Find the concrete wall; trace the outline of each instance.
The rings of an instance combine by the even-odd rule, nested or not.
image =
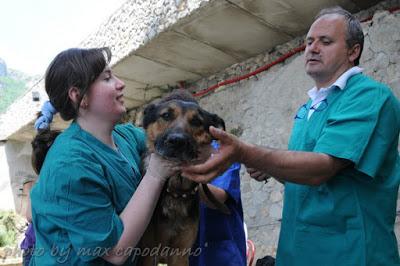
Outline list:
[[[6,150],[6,144],[4,143],[0,143],[0,210],[15,210],[13,193],[12,192],[11,184],[9,176],[9,167],[7,162],[7,158],[5,148]]]
[[[205,108],[222,116],[226,121],[228,129],[238,133],[242,139],[250,142],[275,148],[286,148],[293,121],[294,114],[298,107],[308,99],[306,91],[313,86],[313,81],[304,73],[304,55],[301,53],[255,77],[223,89],[201,99],[201,103]],[[275,255],[280,226],[283,186],[275,181],[271,181],[266,184],[251,180],[242,170],[242,195],[245,217],[249,232],[249,238],[255,242],[257,250],[257,257],[268,255]],[[379,12],[374,15],[373,20],[362,24],[365,35],[365,45],[361,63],[365,73],[384,83],[389,84],[397,96],[400,97],[400,13],[390,14],[386,12]],[[237,69],[236,74],[250,70],[265,58],[274,57],[273,53],[267,53],[232,67],[221,73],[209,78],[209,81],[229,76]],[[279,48],[274,53],[281,54],[298,44],[298,40],[294,40]],[[194,84],[193,88],[203,87],[208,81],[202,80],[198,84]],[[397,222],[396,229],[398,237],[400,237],[400,224]],[[210,81],[209,86],[216,84]]]
[[[21,190],[23,180],[28,176],[35,176],[32,168],[30,159],[31,153],[31,146],[29,142],[24,142],[8,141],[5,143],[1,143],[0,148],[0,210],[13,210],[20,214],[24,214],[25,206],[25,200],[26,195],[23,195]]]

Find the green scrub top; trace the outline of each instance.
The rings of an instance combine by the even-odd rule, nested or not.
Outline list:
[[[68,129],[58,136],[48,152],[37,183],[31,191],[32,216],[36,238],[35,250],[30,265],[44,266],[49,265],[113,265],[100,258],[106,251],[116,245],[123,231],[123,224],[119,216],[136,190],[141,179],[139,166],[141,162],[140,156],[146,149],[144,132],[130,124],[116,126],[112,134],[119,151],[112,149],[81,128],[77,123],[73,122]],[[124,265],[135,265],[135,260],[130,257]]]
[[[302,185],[286,182],[281,230],[277,254],[277,266],[380,266],[400,265],[394,226],[396,215],[396,205],[400,176],[400,167],[399,154],[397,150],[400,126],[400,103],[387,87],[361,74],[351,76],[343,90],[337,87],[333,90],[307,121],[307,114],[311,104],[311,100],[296,114],[292,135],[288,145],[290,150],[322,153],[352,161],[354,166],[341,171],[327,182],[318,186]]]

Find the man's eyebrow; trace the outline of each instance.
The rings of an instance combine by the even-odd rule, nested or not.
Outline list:
[[[312,40],[316,39],[320,40],[325,39],[332,40],[332,37],[325,35],[322,35],[320,36],[315,37],[317,38],[313,37],[310,36],[305,38],[307,39],[304,40]]]
[[[323,35],[324,36],[319,36],[319,39],[324,40],[333,40],[333,38],[329,36]]]

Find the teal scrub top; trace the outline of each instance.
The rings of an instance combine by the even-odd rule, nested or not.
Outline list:
[[[337,87],[333,90],[308,120],[306,114],[310,108],[311,101],[301,108],[295,118],[292,134],[289,143],[289,149],[296,151],[307,151],[328,154],[335,157],[350,160],[355,165],[340,172],[324,184],[317,186],[302,185],[286,182],[285,187],[284,204],[281,229],[276,262],[278,266],[377,266],[382,265],[387,266],[400,265],[394,226],[396,215],[396,205],[400,176],[400,167],[399,154],[397,150],[400,126],[400,103],[387,87],[361,74],[357,74],[350,78],[343,90]]]
[[[30,265],[44,266],[49,265],[112,265],[100,258],[110,248],[116,245],[123,231],[123,224],[119,216],[136,190],[141,179],[139,166],[141,162],[140,156],[146,149],[144,132],[130,124],[116,126],[112,134],[119,151],[112,149],[81,128],[77,123],[73,122],[68,129],[58,136],[48,152],[37,183],[31,191],[32,216],[36,238],[35,250]],[[124,265],[135,265],[135,259],[129,258]]]

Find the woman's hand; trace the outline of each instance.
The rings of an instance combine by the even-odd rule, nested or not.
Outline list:
[[[148,167],[145,175],[147,175],[160,180],[164,182],[171,176],[172,176],[177,173],[180,169],[180,168],[177,162],[175,162],[169,161],[163,158],[159,155],[155,153],[150,154],[150,159]]]

